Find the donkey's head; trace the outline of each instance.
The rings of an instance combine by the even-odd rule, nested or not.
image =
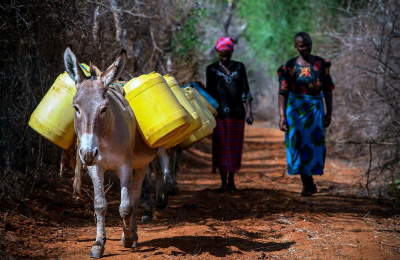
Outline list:
[[[120,55],[116,61],[101,75],[97,75],[95,68],[90,66],[91,77],[86,77],[78,62],[78,61],[70,46],[67,46],[64,55],[64,61],[66,70],[71,78],[75,81],[77,92],[73,99],[73,106],[75,110],[74,123],[75,130],[80,147],[78,152],[83,163],[89,166],[94,165],[97,161],[100,152],[99,147],[100,140],[106,132],[111,123],[112,118],[109,109],[109,100],[107,94],[110,84],[117,80],[120,76],[124,68],[127,58],[126,51],[122,50]]]

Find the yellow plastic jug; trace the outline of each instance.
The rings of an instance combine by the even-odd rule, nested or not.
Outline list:
[[[169,142],[163,145],[166,149],[173,147],[177,145],[190,136],[199,129],[201,128],[202,122],[199,113],[195,110],[183,91],[174,77],[170,76],[168,74],[163,77],[180,103],[187,113],[190,122],[190,126],[183,132],[179,135],[177,135]]]
[[[29,123],[28,123],[30,127],[41,135],[46,139],[64,149],[68,149],[72,145],[75,136],[74,125],[74,110],[72,106],[73,98],[76,93],[75,83],[69,76],[67,72],[65,72],[58,76],[56,80],[48,91],[32,114]],[[80,64],[81,67],[86,75],[90,76],[89,66],[85,64]]]
[[[213,128],[211,123],[209,119],[205,114],[202,107],[199,103],[194,91],[192,87],[186,87],[185,89],[184,87],[184,92],[187,97],[195,109],[199,114],[202,121],[202,125],[200,129],[199,129],[194,133],[186,139],[179,144],[179,147],[184,148],[186,148],[201,140],[209,135],[213,133]]]
[[[196,92],[196,96],[202,101],[214,118],[218,115],[218,114],[217,110],[207,101],[207,99],[195,88],[192,89]]]
[[[197,102],[198,102],[202,109],[206,117],[207,117],[211,124],[213,129],[216,127],[216,121],[214,117],[208,109],[207,107],[200,97],[200,94],[198,94],[199,92],[193,88],[193,89],[195,96]]]
[[[142,75],[127,82],[124,87],[126,93],[126,97],[135,115],[138,122],[140,131],[145,141],[152,149],[163,145],[172,140],[176,134],[178,135],[187,129],[190,124],[188,116],[186,112],[182,107],[164,79],[160,74],[153,72],[147,75]]]

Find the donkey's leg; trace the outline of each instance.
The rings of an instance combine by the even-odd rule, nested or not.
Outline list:
[[[168,151],[162,147],[158,150],[157,157],[158,165],[156,175],[156,205],[158,209],[164,209],[168,204],[168,198],[172,191],[173,187],[173,183],[171,175],[171,168],[170,159],[168,155]]]
[[[94,208],[96,216],[97,222],[97,230],[96,241],[93,245],[90,253],[90,257],[95,258],[99,258],[103,255],[105,247],[106,240],[105,223],[105,218],[107,207],[107,202],[105,198],[104,187],[103,183],[104,181],[104,170],[100,169],[95,166],[88,167],[90,177],[91,177],[94,189]]]
[[[150,223],[153,215],[153,209],[152,190],[152,183],[150,173],[151,175],[150,167],[149,167],[146,174],[142,187],[142,194],[144,201],[145,205],[145,209],[142,218],[142,222],[145,223]]]
[[[135,172],[133,180],[130,191],[130,198],[133,206],[132,208],[133,210],[131,216],[131,225],[133,233],[132,238],[133,236],[133,241],[128,240],[128,238],[123,234],[121,241],[121,244],[125,247],[136,247],[138,238],[137,233],[137,221],[136,221],[138,206],[140,201],[142,186],[143,181],[146,175],[146,173],[148,169],[148,165],[147,165],[143,167],[135,170]]]
[[[127,165],[129,166],[124,166],[118,171],[118,175],[120,179],[121,191],[121,203],[119,209],[120,215],[123,220],[123,233],[121,243],[124,247],[131,247],[131,246],[135,239],[134,235],[132,231],[132,217],[131,219],[133,206],[130,194],[131,194],[131,189],[133,181],[131,165]]]
[[[171,196],[175,196],[179,191],[177,185],[177,175],[179,167],[179,162],[182,151],[182,149],[178,147],[175,147],[171,149],[170,159],[171,157],[171,174],[173,182],[173,188],[171,194]]]

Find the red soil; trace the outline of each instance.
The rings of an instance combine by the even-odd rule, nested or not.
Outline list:
[[[144,206],[140,207],[138,218],[139,228],[139,248],[128,249],[121,247],[122,222],[118,212],[120,198],[117,180],[111,176],[105,183],[114,183],[106,195],[109,204],[106,220],[107,241],[104,259],[136,259],[140,258],[159,259],[214,259],[218,258],[237,259],[400,259],[400,223],[398,210],[392,202],[364,196],[365,189],[358,184],[365,171],[350,166],[346,161],[330,158],[329,149],[325,174],[314,178],[320,192],[310,197],[300,197],[301,186],[299,177],[283,174],[286,163],[282,131],[247,125],[242,169],[236,178],[238,191],[221,194],[213,192],[219,185],[219,176],[211,173],[211,142],[209,138],[183,152],[178,179],[179,194],[171,198],[168,208],[156,213],[152,223],[148,224],[139,223]],[[91,246],[94,242],[96,230],[93,211],[91,183],[86,175],[84,179],[82,199],[76,202],[72,198],[72,174],[64,177],[47,189],[35,191],[28,200],[7,204],[3,200],[0,212],[0,259],[30,259],[35,258],[58,259],[88,259]]]

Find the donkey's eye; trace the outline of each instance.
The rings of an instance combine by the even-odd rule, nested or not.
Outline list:
[[[80,114],[80,112],[79,108],[75,105],[73,105],[73,109],[74,108],[76,113]]]
[[[102,116],[104,114],[105,114],[108,108],[109,107],[104,107],[101,111]]]

